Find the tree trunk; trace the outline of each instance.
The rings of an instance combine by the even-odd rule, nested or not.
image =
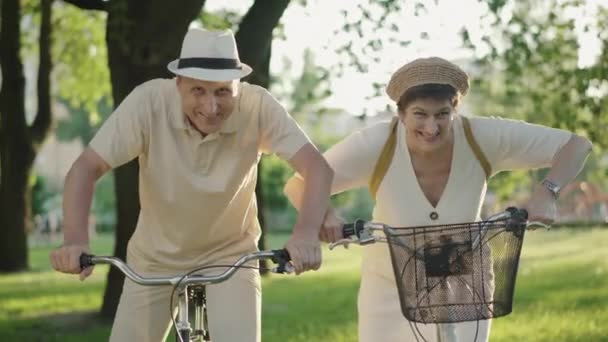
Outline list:
[[[273,31],[288,5],[290,0],[271,1],[264,1],[258,0],[252,6],[244,17],[239,26],[239,29],[235,37],[239,50],[239,54],[242,61],[251,66],[254,71],[246,80],[251,83],[259,85],[263,87],[268,88],[270,84],[270,71],[271,45],[273,37]],[[256,190],[255,188],[258,211],[258,218],[262,231],[260,239],[258,243],[258,248],[262,250],[266,250],[266,231],[264,213],[264,198],[262,189],[263,179],[262,172],[264,164],[261,160],[258,166]],[[265,275],[268,262],[262,259],[259,264],[262,269],[261,273]]]
[[[183,37],[190,23],[199,13],[205,0],[193,0],[171,3],[161,0],[147,1],[145,6],[133,2],[121,1],[108,2],[107,36],[108,55],[114,103],[116,107],[136,86],[151,79],[171,77],[166,67],[168,62],[178,57]],[[117,222],[114,255],[124,260],[126,256],[127,244],[135,229],[139,213],[138,172],[137,159],[116,169],[114,174],[117,205]],[[111,267],[105,291],[101,312],[104,318],[112,319],[116,311],[124,280],[123,274]]]
[[[0,92],[0,110],[2,130],[0,137],[1,178],[0,187],[0,271],[5,272],[20,271],[28,267],[25,225],[26,180],[27,166],[32,157],[33,152],[30,147],[25,136],[26,129],[24,99],[24,93],[25,81],[23,73],[23,66],[20,59],[20,9],[18,0],[3,0],[1,13],[0,52],[0,61],[2,72],[2,88]]]
[[[257,175],[257,181],[255,190],[258,210],[258,219],[261,229],[261,235],[258,244],[258,248],[261,250],[266,250],[266,235],[267,229],[265,225],[265,212],[264,210],[265,206],[263,190],[263,183],[264,179],[263,174],[264,161],[262,158],[258,164]],[[255,71],[248,80],[253,84],[256,84],[266,88],[269,86],[270,75],[269,70],[271,54],[271,48],[268,46],[266,56],[262,63],[256,67]],[[264,275],[268,274],[268,260],[262,259],[259,264],[261,268],[260,274]]]
[[[25,115],[25,80],[22,63],[20,59],[20,5],[18,0],[3,0],[1,4],[0,49],[0,64],[2,68],[2,80],[4,85],[0,91],[0,272],[11,272],[23,270],[28,267],[27,238],[27,228],[30,221],[29,187],[28,181],[37,148],[47,135],[51,123],[50,102],[50,82],[51,60],[50,56],[51,16],[51,0],[41,1],[40,60],[38,79],[38,113],[31,127],[27,126]]]

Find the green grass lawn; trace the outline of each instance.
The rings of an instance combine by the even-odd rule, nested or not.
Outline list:
[[[582,229],[577,231],[571,230],[535,231],[527,233],[517,284],[513,314],[494,320],[491,341],[608,341],[608,229]],[[96,320],[95,313],[101,303],[107,267],[97,267],[92,277],[83,283],[73,277],[52,272],[48,263],[49,248],[33,247],[30,256],[32,271],[0,276],[0,341],[108,341],[110,325]],[[310,272],[297,277],[273,275],[264,280],[263,311],[263,341],[357,341],[356,300],[359,277],[358,267],[361,247],[353,247],[348,250],[324,251],[324,267],[319,272]],[[112,237],[101,235],[94,241],[95,254],[109,254],[112,249]],[[279,248],[284,237],[273,237],[270,242],[270,248]]]

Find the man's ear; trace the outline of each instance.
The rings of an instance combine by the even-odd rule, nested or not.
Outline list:
[[[176,76],[176,85],[178,85],[179,86],[182,81],[182,80],[181,76],[177,75]]]

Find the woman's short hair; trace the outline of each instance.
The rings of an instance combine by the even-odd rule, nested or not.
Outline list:
[[[432,99],[440,101],[448,100],[455,109],[458,106],[460,98],[460,94],[453,86],[446,84],[429,83],[416,86],[410,88],[402,95],[397,103],[398,110],[403,113],[408,105],[412,102],[419,99]]]

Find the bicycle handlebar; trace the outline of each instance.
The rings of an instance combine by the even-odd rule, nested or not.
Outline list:
[[[343,238],[329,245],[330,250],[341,245],[345,246],[351,243],[362,245],[378,242],[385,242],[386,238],[372,234],[376,231],[383,231],[387,228],[393,228],[385,224],[361,220],[359,219],[352,223],[344,224],[342,228]],[[520,221],[525,224],[527,229],[535,227],[550,228],[550,226],[541,222],[535,221],[528,221],[528,214],[526,210],[513,207],[509,207],[503,212],[493,215],[483,222],[491,223],[495,221],[512,219]]]
[[[175,285],[179,283],[184,285],[197,284],[211,284],[223,282],[231,277],[239,267],[252,260],[269,259],[279,266],[272,270],[274,273],[293,273],[293,267],[288,263],[291,259],[286,249],[277,250],[261,251],[245,255],[239,259],[231,266],[221,274],[214,276],[205,276],[194,274],[190,275],[185,278],[182,276],[160,277],[143,277],[137,273],[119,258],[106,256],[98,256],[83,254],[80,257],[80,267],[83,269],[98,264],[109,264],[117,268],[128,278],[138,284],[146,286],[165,285]]]

